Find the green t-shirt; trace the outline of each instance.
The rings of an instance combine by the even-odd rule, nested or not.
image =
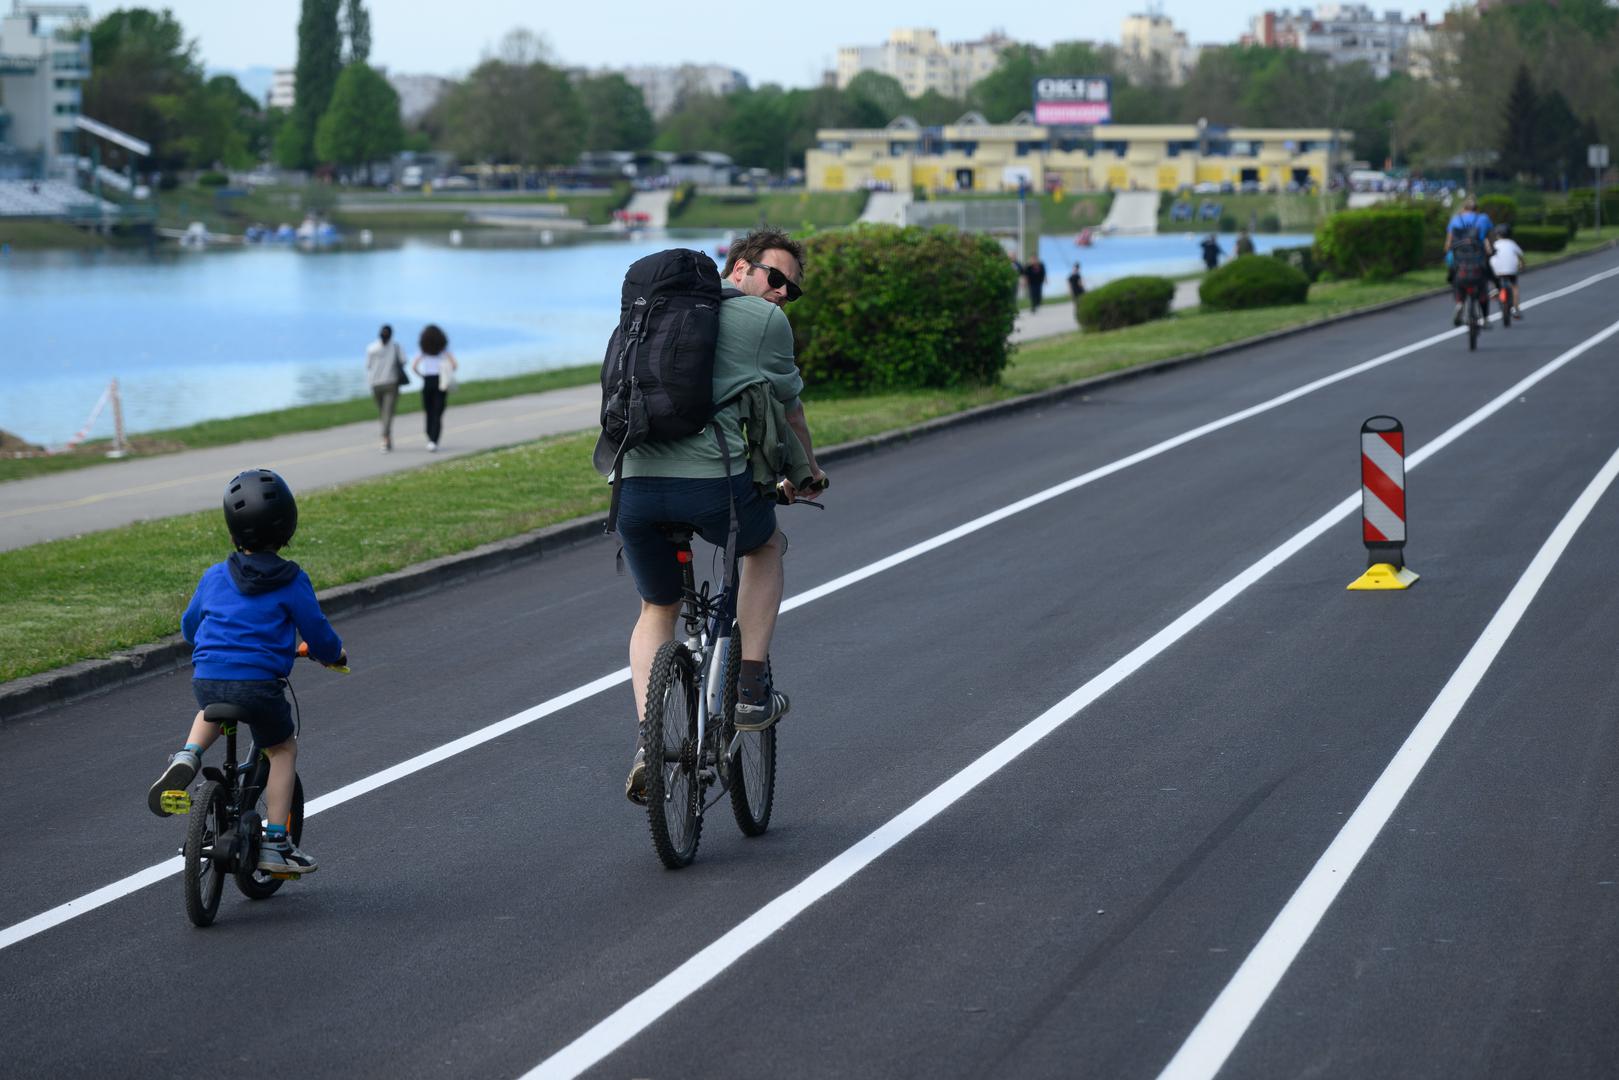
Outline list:
[[[757,296],[738,296],[721,302],[713,383],[715,401],[725,401],[753,382],[767,381],[775,398],[790,409],[796,402],[804,384],[795,361],[791,326],[781,308]],[[731,459],[732,475],[749,470],[739,422],[740,408],[734,402],[719,410],[709,427],[687,438],[644,444],[625,453],[622,472],[624,477],[649,476],[696,478],[720,478],[726,475],[720,448],[711,429],[716,423],[724,432]]]

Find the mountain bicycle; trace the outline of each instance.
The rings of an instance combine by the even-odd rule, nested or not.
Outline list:
[[[661,529],[676,548],[684,585],[680,619],[686,637],[662,644],[651,665],[644,714],[647,812],[653,847],[665,867],[678,870],[695,860],[705,813],[728,794],[733,816],[744,836],[757,837],[766,832],[773,808],[778,736],[776,724],[762,731],[738,731],[734,724],[742,650],[734,589],[712,592],[709,581],[696,584],[691,542],[695,529],[686,523],[666,523]],[[811,500],[800,496],[795,502],[820,507]],[[778,502],[787,502],[778,487]],[[824,484],[806,493],[825,490]]]
[[[1482,307],[1480,297],[1483,284],[1477,284],[1462,287],[1465,297],[1465,322],[1468,332],[1468,343],[1469,351],[1476,351],[1478,339],[1483,325]]]
[[[196,927],[208,927],[216,918],[226,876],[232,876],[239,891],[252,901],[270,898],[287,880],[295,880],[302,875],[261,872],[258,868],[262,823],[266,813],[263,791],[269,775],[269,758],[254,745],[247,760],[237,760],[237,727],[249,723],[250,711],[240,706],[218,702],[204,708],[205,719],[220,724],[225,740],[225,767],[205,766],[199,771],[204,781],[194,795],[189,791],[164,791],[160,803],[168,813],[189,816],[185,841],[182,847],[184,900],[188,918]],[[288,833],[294,845],[301,843],[305,800],[301,778],[295,775]],[[299,656],[307,656],[307,645],[300,645]],[[348,667],[332,667],[336,671],[348,673]]]

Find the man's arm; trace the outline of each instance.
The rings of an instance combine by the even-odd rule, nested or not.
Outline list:
[[[788,425],[797,436],[805,453],[813,477],[819,483],[826,475],[817,462],[803,404],[800,400],[788,409],[785,416]]]

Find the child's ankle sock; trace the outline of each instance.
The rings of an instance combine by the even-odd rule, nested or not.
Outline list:
[[[183,749],[199,756],[200,757],[203,748],[198,744],[191,742],[189,742],[184,745]]]

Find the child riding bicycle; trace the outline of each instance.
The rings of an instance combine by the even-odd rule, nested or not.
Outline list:
[[[181,620],[184,637],[193,644],[193,694],[199,707],[183,748],[172,755],[165,770],[149,791],[148,805],[156,815],[169,816],[161,804],[164,791],[186,789],[198,772],[202,753],[221,735],[221,725],[205,721],[204,709],[214,703],[230,703],[249,710],[254,746],[269,758],[269,775],[264,794],[267,812],[257,869],[272,874],[308,874],[318,869],[315,860],[293,844],[288,833],[296,774],[297,743],[294,724],[284,688],[297,654],[297,635],[304,637],[312,657],[330,667],[346,665],[344,645],[320,609],[310,579],[300,567],[276,554],[292,540],[298,521],[296,502],[286,482],[270,469],[244,471],[228,483],[223,502],[225,523],[237,551],[205,571]]]

